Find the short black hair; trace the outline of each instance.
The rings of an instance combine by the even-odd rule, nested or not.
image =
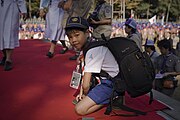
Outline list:
[[[155,51],[155,46],[145,45],[145,47],[149,48],[154,51]]]
[[[170,41],[166,39],[162,39],[164,40],[159,41],[157,44],[158,47],[160,48],[164,47],[162,48],[169,49],[170,52],[172,48],[171,45]]]

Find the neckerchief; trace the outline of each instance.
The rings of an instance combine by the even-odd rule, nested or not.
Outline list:
[[[151,51],[150,58],[154,55],[155,51],[153,51],[152,53]]]

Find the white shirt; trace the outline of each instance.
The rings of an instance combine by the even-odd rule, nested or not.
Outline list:
[[[119,68],[117,63],[114,57],[107,47],[101,46],[97,47],[96,47],[89,50],[88,51],[86,54],[85,59],[85,63],[84,72],[99,73],[100,73],[101,69],[106,72],[112,77],[115,77],[119,72]]]

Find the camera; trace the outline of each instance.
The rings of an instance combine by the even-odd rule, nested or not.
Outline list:
[[[96,21],[100,21],[98,17],[98,12],[94,12],[91,14],[90,15],[87,20],[90,26],[94,28],[92,29],[95,29],[100,25],[94,24],[91,23],[91,19],[95,20]]]

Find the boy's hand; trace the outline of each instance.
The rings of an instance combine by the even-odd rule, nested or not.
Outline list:
[[[84,94],[80,94],[76,96],[76,99],[78,102],[82,100],[85,96]]]

